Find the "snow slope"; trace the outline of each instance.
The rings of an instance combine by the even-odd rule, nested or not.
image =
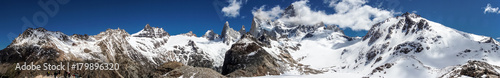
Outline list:
[[[420,78],[439,77],[448,72],[455,67],[466,63],[470,60],[475,60],[484,61],[493,65],[499,65],[499,55],[498,42],[489,37],[481,36],[463,32],[456,30],[428,20],[415,14],[406,13],[401,16],[390,18],[383,22],[374,25],[364,38],[354,38],[350,41],[342,37],[342,34],[336,33],[329,33],[326,31],[317,31],[312,37],[299,40],[290,40],[295,42],[291,42],[302,45],[299,50],[291,52],[292,57],[301,64],[308,65],[312,68],[320,70],[329,70],[329,72],[354,74],[361,75],[365,77],[403,77]],[[318,33],[327,33],[322,35]]]

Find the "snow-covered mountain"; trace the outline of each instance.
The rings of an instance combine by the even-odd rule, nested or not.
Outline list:
[[[222,38],[223,42],[227,43],[228,45],[233,43],[237,41],[241,35],[239,31],[237,31],[230,27],[228,22],[226,20],[226,23],[225,23],[222,31],[220,37]]]
[[[459,31],[426,19],[416,14],[410,13],[405,13],[400,16],[393,17],[372,26],[366,35],[362,37],[348,37],[337,25],[326,25],[321,22],[311,25],[306,25],[297,23],[263,19],[259,17],[253,17],[251,28],[247,33],[243,26],[239,31],[233,30],[227,21],[223,27],[220,35],[209,29],[203,36],[199,37],[191,31],[185,34],[171,35],[161,28],[152,27],[148,24],[139,32],[131,34],[122,29],[109,29],[96,35],[67,35],[61,32],[47,30],[43,28],[29,28],[21,34],[6,48],[0,51],[0,68],[0,76],[15,77],[29,77],[40,75],[45,71],[7,71],[13,69],[8,67],[15,63],[24,62],[34,62],[38,64],[48,62],[104,62],[121,64],[120,71],[106,71],[98,74],[88,71],[70,71],[80,73],[84,76],[93,77],[178,77],[182,76],[205,77],[198,74],[217,73],[216,76],[239,77],[273,77],[280,76],[291,77],[345,76],[358,77],[413,77],[418,78],[441,77],[499,77],[500,56],[499,43],[492,38]],[[297,15],[293,5],[285,9],[282,18],[292,18]]]
[[[154,70],[142,70],[145,69],[153,69],[163,63],[170,61],[174,61],[182,63],[186,65],[198,67],[204,67],[216,70],[221,71],[222,64],[224,57],[224,53],[232,46],[226,44],[221,41],[215,41],[204,38],[198,37],[191,32],[184,34],[171,36],[161,28],[153,27],[146,25],[143,30],[131,35],[122,29],[109,29],[96,35],[91,36],[87,35],[76,35],[69,36],[59,32],[49,31],[43,28],[31,29],[33,28],[28,29],[17,38],[6,48],[2,50],[0,54],[1,58],[0,62],[4,64],[22,62],[35,62],[35,64],[39,64],[47,62],[69,62],[73,61],[80,62],[90,62],[88,61],[101,62],[118,63],[125,65],[119,70],[127,70],[118,72],[124,77],[149,77]],[[93,74],[83,72],[83,76],[92,76]],[[28,76],[35,76],[30,72],[26,72]]]
[[[355,74],[367,77],[413,77],[418,78],[441,77],[458,77],[462,76],[481,77],[487,76],[498,77],[498,73],[490,73],[483,75],[474,75],[455,72],[457,71],[464,71],[471,72],[480,71],[473,68],[467,70],[461,67],[461,65],[473,65],[477,62],[467,62],[470,61],[479,61],[484,62],[482,66],[486,66],[490,67],[499,65],[499,43],[490,37],[481,36],[463,32],[456,30],[428,20],[412,13],[405,13],[403,15],[388,19],[382,22],[374,24],[367,34],[361,38],[353,38],[352,41],[335,38],[330,42],[328,37],[319,37],[307,39],[297,42],[304,46],[295,52],[291,52],[292,57],[300,63],[307,65],[315,69],[325,69],[335,73],[344,73]],[[486,67],[476,66],[476,68],[482,68],[481,71],[485,70],[494,72],[498,72],[498,68],[490,69],[483,69]]]

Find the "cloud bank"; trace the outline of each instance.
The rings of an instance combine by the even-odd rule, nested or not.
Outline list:
[[[316,24],[322,22],[328,25],[338,25],[342,28],[350,28],[354,30],[369,30],[372,25],[378,22],[384,21],[384,20],[393,16],[394,12],[381,9],[372,7],[368,5],[364,5],[369,1],[363,0],[324,0],[331,8],[335,10],[336,13],[332,14],[327,14],[323,11],[311,10],[309,3],[308,5],[309,0],[303,0],[301,1],[297,1],[292,4],[294,8],[297,15],[293,17],[282,17],[284,18],[279,17],[283,10],[278,6],[266,11],[263,6],[256,10],[252,11],[253,15],[262,19],[269,20],[274,20],[281,21],[287,23],[291,23],[311,25]]]
[[[231,17],[235,17],[239,16],[239,11],[242,6],[242,2],[240,1],[234,0],[230,0],[227,2],[231,3],[227,6],[222,8],[222,12],[224,13],[224,16]]]
[[[492,8],[494,7],[490,6],[492,5],[488,3],[486,7],[484,9],[484,14],[489,13],[495,13],[499,14],[499,12],[500,14],[499,7]]]

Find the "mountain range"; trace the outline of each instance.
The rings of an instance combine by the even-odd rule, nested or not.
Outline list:
[[[120,63],[120,70],[92,71],[72,70],[68,72],[78,73],[83,77],[196,77],[274,77],[278,76],[293,77],[330,77],[334,76],[343,77],[403,77],[418,78],[441,77],[499,77],[500,53],[499,47],[500,43],[490,37],[477,35],[456,30],[426,19],[419,15],[407,12],[399,16],[389,18],[373,25],[366,35],[362,37],[348,37],[337,25],[326,25],[320,21],[313,25],[309,25],[271,20],[265,20],[258,17],[253,17],[251,28],[248,32],[243,27],[239,31],[235,30],[226,22],[220,35],[210,30],[200,37],[190,31],[184,34],[171,35],[162,28],[153,27],[148,24],[141,31],[131,34],[122,29],[108,29],[96,35],[67,35],[61,32],[48,30],[43,28],[28,28],[21,34],[8,46],[0,52],[0,77],[32,77],[43,75],[48,71],[26,71],[14,70],[15,63],[32,62],[36,64],[65,62],[96,63]],[[293,5],[287,7],[281,17],[285,18],[297,15]]]

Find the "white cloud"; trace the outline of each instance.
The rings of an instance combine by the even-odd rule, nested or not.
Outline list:
[[[372,7],[368,5],[364,5],[368,2],[365,0],[341,0],[343,1],[335,0],[325,0],[327,4],[337,12],[333,14],[327,14],[323,11],[319,10],[311,10],[307,0],[303,0],[301,1],[297,1],[293,3],[295,11],[297,15],[295,17],[283,18],[279,18],[279,13],[275,14],[279,11],[271,11],[274,10],[283,10],[279,9],[275,9],[275,7],[270,11],[259,12],[257,13],[253,12],[254,16],[259,17],[259,16],[268,15],[266,18],[277,18],[276,20],[282,21],[286,23],[292,23],[312,25],[322,22],[328,25],[338,25],[342,28],[350,28],[354,30],[369,30],[373,24],[383,21],[393,16],[394,12],[380,9]],[[260,10],[262,10],[262,6],[261,8]]]
[[[259,17],[260,19],[267,20],[277,19],[280,15],[280,14],[284,12],[284,10],[280,8],[280,6],[278,5],[274,7],[269,10],[266,11],[265,8],[265,6],[262,6],[258,9],[252,10],[252,14],[256,17]]]
[[[411,12],[413,13],[415,13],[419,12],[415,10],[413,11]]]
[[[495,38],[499,40],[500,40],[500,37]]]
[[[496,14],[500,13],[499,8],[500,7],[496,7],[494,8],[490,6],[492,5],[488,3],[486,7],[484,9],[484,14],[489,13],[498,13]]]
[[[235,17],[239,16],[239,11],[242,6],[242,2],[240,1],[234,0],[230,0],[227,2],[231,3],[227,6],[222,8],[222,12],[224,13],[224,16],[231,17]]]

